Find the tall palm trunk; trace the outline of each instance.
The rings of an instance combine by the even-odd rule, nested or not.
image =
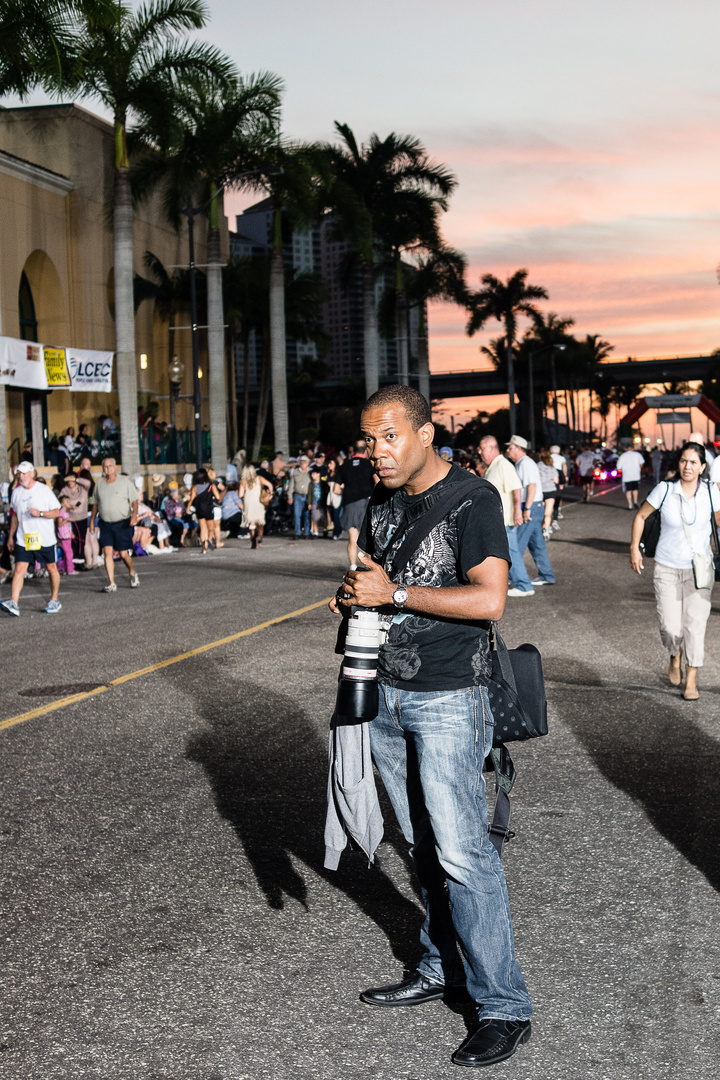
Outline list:
[[[232,457],[238,449],[237,434],[237,390],[235,370],[235,357],[237,337],[236,327],[228,328],[226,353],[227,363],[227,378],[228,390],[227,413],[227,425],[229,448],[229,456]]]
[[[379,336],[374,267],[372,261],[364,261],[362,270],[363,292],[363,322],[364,344],[365,388],[367,398],[377,391],[379,384]]]
[[[426,303],[421,299],[418,303],[418,365],[419,391],[426,400],[430,403],[430,384],[428,328],[426,314]]]
[[[0,384],[0,483],[8,481],[9,475],[7,451],[7,423],[6,392],[5,385]]]
[[[114,182],[114,293],[116,336],[116,368],[121,434],[121,451],[123,471],[131,476],[138,473],[140,468],[136,359],[135,350],[135,329],[133,295],[133,213],[124,124],[116,120],[115,129],[116,164]]]
[[[208,224],[207,249],[207,305],[208,323],[209,413],[212,467],[217,474],[224,474],[227,463],[227,434],[226,413],[227,391],[225,372],[224,341],[224,323],[219,218],[220,209],[218,204],[222,195],[217,195],[210,204]],[[212,195],[218,190],[213,187]]]
[[[289,429],[287,387],[286,334],[285,319],[285,292],[281,221],[281,210],[274,208],[274,234],[270,273],[269,308],[271,385],[275,448],[282,451],[285,455],[289,455]]]
[[[265,431],[269,401],[270,377],[270,367],[268,333],[263,335],[263,349],[257,414],[252,456],[253,461],[258,460]]]
[[[514,360],[511,335],[507,334],[507,379],[509,403],[509,412],[510,434],[511,436],[516,434],[516,415],[515,392]]]
[[[243,421],[241,447],[246,450],[248,444],[249,430],[249,352],[250,330],[244,330],[242,334],[243,364]]]
[[[407,307],[402,270],[402,266],[399,256],[396,260],[396,296],[395,319],[398,382],[403,385],[409,385],[409,346],[407,328]]]

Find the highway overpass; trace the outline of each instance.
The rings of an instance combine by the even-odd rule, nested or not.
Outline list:
[[[708,370],[720,365],[720,356],[700,356],[666,357],[639,360],[609,361],[601,363],[596,370],[594,386],[597,390],[600,378],[611,384],[639,386],[665,383],[672,380],[693,381],[705,378]],[[436,373],[430,375],[430,391],[433,399],[457,398],[495,395],[507,393],[507,385],[503,378],[494,370],[469,371]],[[535,371],[534,376],[534,388],[536,392],[551,390],[552,384],[548,374]],[[516,363],[516,383],[521,391],[527,386],[527,368],[525,362]],[[576,382],[575,389],[587,388],[587,381],[580,385]]]

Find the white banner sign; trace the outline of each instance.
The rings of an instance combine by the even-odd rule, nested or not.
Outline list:
[[[691,415],[690,411],[674,411],[666,413],[657,413],[656,418],[657,423],[661,425],[666,424],[691,424]]]
[[[699,394],[670,394],[654,396],[645,396],[644,399],[647,405],[651,408],[669,408],[696,407],[699,403],[701,395]]]
[[[108,393],[112,391],[112,370],[114,353],[104,351],[76,349],[66,347],[65,351],[70,371],[72,386],[68,388],[74,391],[91,391]]]
[[[0,384],[18,387],[45,390],[48,386],[42,345],[8,337],[0,337]]]

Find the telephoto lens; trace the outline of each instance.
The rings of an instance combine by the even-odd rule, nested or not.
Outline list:
[[[386,636],[383,617],[375,610],[357,607],[352,607],[350,611],[336,704],[336,714],[350,720],[354,719],[358,722],[374,719],[378,711],[378,692],[377,673],[378,651]]]

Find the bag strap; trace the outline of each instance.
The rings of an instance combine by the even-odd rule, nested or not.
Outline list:
[[[493,818],[488,828],[489,838],[501,858],[504,843],[509,842],[515,835],[509,828],[511,809],[509,795],[515,780],[515,769],[506,745],[491,748],[489,757],[495,773],[496,785],[496,797]]]
[[[405,569],[410,559],[436,526],[446,517],[450,510],[455,508],[469,492],[477,487],[477,478],[467,478],[453,484],[435,500],[422,516],[414,522],[400,526],[407,532],[400,546],[392,559],[388,573],[391,578],[396,574]],[[383,566],[389,550],[397,542],[397,531],[391,538],[377,561]]]
[[[720,541],[718,537],[718,529],[713,506],[711,482],[708,478],[704,481],[708,486],[708,494],[710,502],[711,534],[715,544],[715,550],[716,554],[720,555]]]
[[[490,624],[489,638],[491,650],[497,652],[501,673],[504,680],[517,695],[517,688],[514,674],[507,647],[499,631],[497,621]]]

